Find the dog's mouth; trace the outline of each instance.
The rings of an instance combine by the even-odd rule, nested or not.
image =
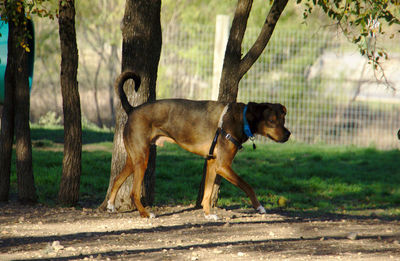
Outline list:
[[[268,134],[267,133],[267,137],[276,142],[282,142],[276,139],[272,136]]]
[[[290,136],[290,132],[287,132],[281,139],[277,139],[272,136],[268,134],[267,133],[267,137],[274,141],[279,143],[283,143],[287,141],[288,141],[288,140]]]

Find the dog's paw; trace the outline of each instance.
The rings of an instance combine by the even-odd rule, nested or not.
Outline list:
[[[107,203],[107,211],[112,213],[116,212],[115,205],[109,201]]]
[[[256,209],[259,214],[266,214],[266,212],[265,208],[261,205],[256,208],[258,209]]]
[[[218,216],[214,214],[210,214],[208,215],[204,215],[207,220],[216,221],[218,220]]]
[[[156,218],[155,214],[150,212],[149,214],[149,218],[152,219],[152,218]]]

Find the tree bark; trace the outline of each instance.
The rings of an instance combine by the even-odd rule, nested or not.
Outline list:
[[[28,22],[25,16],[24,8],[16,8],[17,5],[6,4],[5,6],[8,22],[9,20],[8,58],[5,79],[5,101],[2,122],[1,141],[0,174],[0,200],[4,201],[8,200],[10,176],[12,145],[15,127],[16,141],[16,154],[17,162],[16,166],[18,186],[18,198],[21,203],[33,203],[37,201],[32,164],[32,149],[29,124],[29,83],[28,79],[29,73],[28,68],[28,54],[23,46],[28,42]]]
[[[19,75],[15,83],[15,125],[16,147],[16,165],[18,189],[18,198],[21,203],[34,203],[37,201],[36,190],[34,184],[34,180],[32,162],[32,148],[30,132],[29,119],[30,103],[29,82],[28,77],[29,73],[28,68],[28,53],[22,48],[18,48],[17,61],[17,66],[16,68]],[[26,33],[25,29],[21,28],[21,34]]]
[[[232,24],[225,54],[223,68],[220,83],[218,101],[225,102],[235,102],[237,98],[238,92],[239,82],[263,52],[271,37],[276,25],[281,15],[287,4],[288,0],[275,0],[267,16],[261,31],[257,39],[246,55],[242,58],[242,45],[243,39],[247,25],[248,18],[251,10],[253,1],[251,0],[239,0],[237,6]],[[217,206],[218,194],[220,187],[221,177],[217,174],[213,188],[213,193],[211,197],[212,206]],[[199,191],[196,207],[198,206],[203,196],[203,191]],[[200,188],[204,187],[204,184],[200,184]],[[202,182],[204,181],[205,177],[203,177]]]
[[[58,198],[59,203],[66,205],[74,205],[78,202],[81,171],[82,134],[80,101],[77,78],[78,58],[78,51],[76,41],[75,18],[75,13],[74,0],[59,0],[59,30],[61,49],[61,72],[60,77],[63,102],[64,120],[64,148],[63,167]]]
[[[10,22],[8,44],[8,57],[5,75],[5,93],[1,124],[0,149],[0,201],[8,201],[9,196],[10,184],[11,167],[12,147],[14,134],[15,104],[15,77],[14,73],[16,70],[15,68],[14,55],[16,43],[14,41],[15,35],[12,23]]]
[[[238,92],[238,85],[241,78],[243,78],[238,75],[241,58],[242,44],[247,25],[248,17],[249,17],[253,1],[251,0],[239,0],[236,9],[229,36],[225,53],[224,62],[221,76],[219,92],[218,101],[225,102],[232,102],[236,101],[237,96]]]
[[[134,93],[131,83],[125,88],[127,95],[134,106],[150,101],[154,101],[156,97],[155,89],[156,85],[158,65],[160,57],[162,40],[160,19],[161,5],[161,0],[127,0],[122,25],[123,44],[122,49],[122,71],[128,70],[132,70],[138,74],[141,78],[141,85],[137,93]],[[105,209],[108,198],[114,179],[122,169],[125,163],[126,153],[123,143],[122,136],[122,132],[127,119],[127,114],[122,109],[120,101],[118,101],[116,112],[116,122],[110,180],[108,191],[105,200],[99,208]],[[152,205],[154,198],[155,169],[156,147],[152,145],[147,169],[146,171],[142,195],[142,201],[144,205]],[[115,203],[117,210],[122,211],[130,210],[134,208],[131,203],[130,195],[133,180],[131,175],[121,187],[117,195]]]

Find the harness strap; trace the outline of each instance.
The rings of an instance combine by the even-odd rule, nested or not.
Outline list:
[[[228,140],[232,142],[239,150],[242,149],[242,146],[240,142],[238,141],[223,129],[221,127],[220,131],[223,136]]]
[[[242,146],[240,142],[238,141],[223,129],[222,128],[218,128],[216,132],[208,154],[206,158],[207,160],[214,159],[213,153],[217,142],[218,138],[220,134],[225,138],[234,144],[238,149],[238,150],[242,149]]]
[[[206,160],[214,159],[213,153],[220,134],[225,138],[234,144],[239,150],[243,148],[242,147],[241,143],[234,138],[222,128],[223,121],[223,117],[224,117],[226,113],[229,108],[229,104],[227,104],[224,108],[220,116],[219,122],[218,123],[218,127],[211,145],[210,148],[208,155],[206,156]]]
[[[214,150],[218,139],[218,137],[220,133],[220,128],[218,128],[215,134],[212,144],[211,144],[209,152],[206,158],[206,161],[212,159],[216,158],[213,155]]]

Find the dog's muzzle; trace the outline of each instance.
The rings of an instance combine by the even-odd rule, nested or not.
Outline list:
[[[283,143],[287,141],[288,141],[291,134],[291,132],[285,128],[284,130],[284,134],[282,139],[278,142]]]

